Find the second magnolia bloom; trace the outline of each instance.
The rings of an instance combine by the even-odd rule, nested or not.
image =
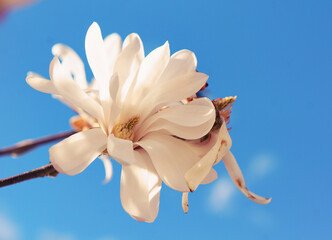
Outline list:
[[[50,65],[50,80],[44,79],[36,75],[28,75],[27,82],[35,89],[55,95],[81,113],[89,124],[88,129],[75,134],[50,148],[50,159],[57,171],[70,175],[78,174],[100,155],[107,155],[122,164],[121,185],[121,199],[124,209],[134,218],[140,221],[152,222],[157,217],[159,206],[159,197],[162,181],[171,188],[183,192],[195,191],[199,184],[209,183],[217,178],[217,174],[212,167],[222,159],[235,183],[246,196],[259,203],[269,203],[268,199],[257,196],[246,189],[242,175],[233,156],[230,152],[231,140],[228,134],[225,121],[217,116],[222,124],[215,128],[216,112],[214,104],[208,98],[195,98],[185,104],[183,100],[193,97],[204,85],[208,79],[207,75],[196,71],[197,61],[194,53],[188,50],[181,50],[171,56],[168,42],[153,51],[145,57],[143,45],[137,34],[130,34],[122,44],[119,35],[113,34],[103,39],[98,25],[94,22],[87,32],[85,44],[87,58],[95,78],[93,84],[88,85],[85,78],[84,66],[75,52],[62,45],[57,45],[56,54]]]

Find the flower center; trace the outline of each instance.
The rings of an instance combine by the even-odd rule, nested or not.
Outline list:
[[[139,120],[139,116],[135,116],[131,118],[126,122],[124,123],[119,123],[115,124],[112,130],[112,134],[113,133],[115,137],[127,140],[131,140],[131,142],[134,138],[134,131],[133,129]]]

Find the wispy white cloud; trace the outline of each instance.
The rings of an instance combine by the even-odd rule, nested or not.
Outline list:
[[[49,230],[44,230],[42,231],[41,231],[37,238],[39,240],[76,240],[76,237],[71,234],[61,233]]]
[[[17,225],[6,216],[0,213],[0,239],[3,240],[18,240],[19,238],[19,231]]]
[[[229,205],[235,193],[236,188],[231,180],[227,178],[228,179],[222,179],[217,181],[214,185],[212,189],[211,193],[209,197],[209,205],[212,211],[216,212],[220,212],[226,209]]]
[[[252,224],[258,227],[264,228],[268,227],[272,227],[274,225],[272,215],[267,211],[261,208],[256,208],[253,210],[247,215]]]
[[[253,178],[262,178],[266,176],[266,175],[270,173],[275,169],[276,165],[276,158],[274,155],[270,154],[261,154],[254,156],[253,159],[250,164],[249,169],[250,177]]]

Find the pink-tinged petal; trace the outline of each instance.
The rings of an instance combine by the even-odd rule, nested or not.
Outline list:
[[[190,193],[186,192],[183,192],[182,197],[182,206],[184,213],[188,213],[189,208],[188,195]]]
[[[57,44],[52,47],[52,52],[54,56],[58,56],[61,60],[63,65],[67,66],[67,67],[74,76],[75,81],[77,82],[80,87],[80,88],[85,89],[88,87],[86,79],[84,65],[81,59],[74,50],[67,46],[62,44]]]
[[[139,221],[149,222],[153,222],[157,216],[159,209],[159,199],[161,187],[162,182],[155,169],[149,157],[143,149],[135,151],[136,163],[131,165],[125,165],[122,167],[121,180],[121,185],[120,194],[122,205],[125,211],[129,214],[135,219]]]
[[[44,78],[37,74],[33,73],[29,73],[27,77],[26,78],[26,82],[33,88],[41,92],[46,93],[53,94],[57,94],[57,91],[52,82],[52,81],[49,80]]]
[[[51,79],[59,95],[61,95],[65,100],[65,101],[70,103],[70,105],[75,106],[82,109],[88,113],[92,116],[101,121],[103,121],[104,118],[101,106],[91,97],[84,92],[72,78],[68,78],[66,71],[57,58],[56,56],[52,62],[53,66]]]
[[[69,137],[53,146],[49,150],[50,160],[56,170],[61,173],[69,175],[75,175],[80,173],[87,167],[106,149],[107,143],[107,137],[101,129],[90,129],[85,131],[77,133]]]
[[[202,181],[200,184],[209,184],[214,181],[218,178],[218,174],[212,167],[210,171],[208,174]]]
[[[251,200],[257,203],[262,204],[268,204],[271,200],[271,198],[267,198],[259,196],[249,191],[245,185],[245,182],[241,171],[233,155],[229,150],[224,157],[222,159],[229,174],[231,178],[234,183],[243,194]]]
[[[149,132],[161,130],[163,129],[167,131],[171,134],[177,136],[181,138],[190,139],[197,139],[207,134],[211,129],[215,121],[215,109],[210,99],[204,98],[198,98],[200,99],[195,99],[187,104],[170,106],[166,108],[161,110],[147,119],[142,124],[137,126],[137,137],[140,138]]]
[[[185,192],[190,191],[186,183],[184,176],[185,174],[199,159],[197,155],[195,155],[186,142],[182,140],[176,138],[159,132],[156,132],[146,135],[142,140],[136,143],[147,151],[159,175],[165,183],[170,187],[178,191]]]
[[[99,157],[102,162],[103,162],[105,170],[105,178],[103,182],[104,184],[108,183],[112,179],[113,173],[113,167],[111,161],[107,156],[103,155],[102,155],[100,156]]]
[[[107,149],[108,153],[112,158],[118,162],[123,165],[127,165],[131,164],[135,162],[134,151],[133,146],[133,142],[129,140],[121,139],[116,137],[112,134],[111,133],[108,137]]]
[[[230,149],[232,143],[229,135],[227,130],[225,122],[224,122],[219,130],[218,134],[212,134],[208,144],[213,144],[210,150],[198,161],[190,170],[186,172],[185,176],[189,189],[193,192],[199,185],[204,180],[211,170],[214,164],[220,157],[225,155]]]
[[[111,34],[104,39],[104,43],[106,54],[108,60],[108,64],[107,68],[111,70],[111,73],[113,73],[115,63],[118,57],[121,52],[121,38],[118,34],[114,33],[112,34]]]

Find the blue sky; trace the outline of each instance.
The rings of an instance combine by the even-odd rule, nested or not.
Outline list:
[[[64,43],[74,48],[86,63],[84,40],[87,29],[93,21],[99,22],[104,36],[117,31],[123,38],[129,33],[137,32],[142,38],[146,53],[169,40],[172,53],[184,48],[194,51],[198,59],[198,70],[209,75],[208,97],[214,98],[237,94],[238,98],[233,108],[230,134],[233,141],[232,150],[243,172],[248,188],[261,195],[273,197],[272,202],[267,206],[258,205],[248,200],[233,186],[223,165],[217,165],[219,180],[207,186],[201,186],[189,196],[190,206],[188,215],[182,212],[180,193],[163,186],[161,196],[159,215],[153,224],[136,222],[122,209],[119,195],[120,166],[114,162],[114,176],[109,184],[103,185],[104,170],[101,161],[96,161],[83,173],[73,177],[61,175],[54,179],[40,179],[0,189],[0,240],[67,240],[180,239],[327,239],[332,238],[331,223],[331,133],[331,79],[332,75],[331,22],[332,1],[274,1],[270,0],[208,1],[131,1],[45,0],[24,8],[12,11],[0,25],[0,95],[1,129],[0,146],[6,146],[28,138],[35,138],[69,129],[68,119],[75,114],[68,108],[46,94],[38,93],[25,83],[26,72],[33,71],[48,77],[48,65],[52,58],[51,47],[57,43]],[[48,164],[48,145],[16,159],[8,157],[0,159],[0,177],[3,178]],[[87,70],[88,78],[92,77],[91,71]]]

